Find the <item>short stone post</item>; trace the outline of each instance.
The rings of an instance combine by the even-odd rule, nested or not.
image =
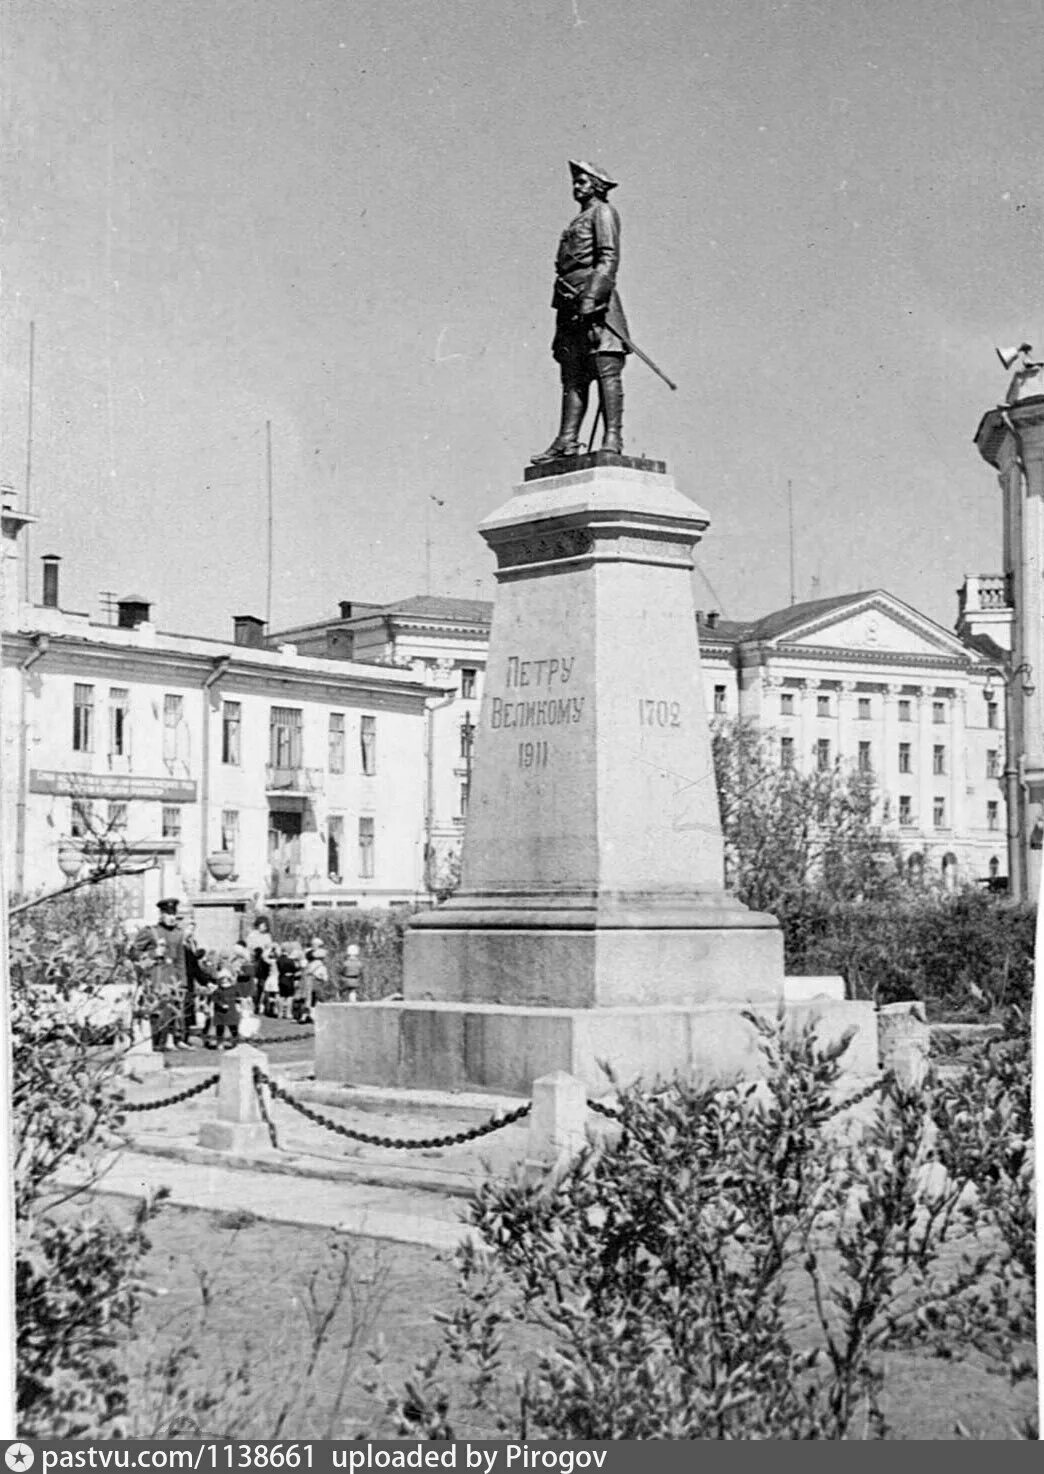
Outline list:
[[[526,1176],[531,1181],[560,1173],[587,1143],[586,1129],[588,1109],[586,1088],[582,1081],[563,1071],[557,1071],[534,1080],[525,1165]]]
[[[236,1048],[222,1055],[220,1061],[220,1080],[218,1090],[218,1119],[203,1122],[200,1127],[198,1141],[200,1146],[223,1151],[253,1155],[271,1148],[267,1127],[261,1115],[253,1075],[254,1068],[258,1067],[268,1074],[268,1058],[264,1052],[245,1044],[239,1044]]]
[[[900,1086],[907,1089],[921,1086],[927,1074],[930,1043],[930,1028],[927,1022],[923,1002],[913,1001],[885,1005],[878,1011],[878,1037],[879,1059],[882,1070],[891,1071]]]
[[[124,1075],[140,1077],[146,1074],[163,1071],[165,1067],[164,1055],[153,1048],[151,1028],[148,1019],[130,1019],[131,1044],[125,1049],[120,1062],[120,1072]]]

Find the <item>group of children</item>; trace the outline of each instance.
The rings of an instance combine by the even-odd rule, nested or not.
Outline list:
[[[228,951],[205,950],[196,940],[194,920],[180,918],[178,900],[168,897],[158,903],[158,923],[141,931],[133,944],[134,954],[148,969],[139,1006],[157,1050],[192,1049],[191,1035],[198,1031],[206,1048],[233,1048],[239,1038],[256,1034],[261,1016],[310,1023],[314,1004],[329,996],[330,979],[323,942],[315,937],[307,947],[298,942],[275,943],[266,916],[257,916],[247,937]],[[359,945],[351,944],[342,968],[348,1002],[356,1002],[363,979]]]
[[[314,1001],[329,982],[325,946],[317,939],[306,948],[299,943],[274,944],[266,926],[261,933],[256,929],[229,954],[217,955],[208,967],[209,953],[202,959],[203,987],[197,987],[197,1023],[202,1022],[202,1039],[206,1048],[233,1048],[241,1032],[248,1033],[245,1019],[263,1016],[310,1023]]]

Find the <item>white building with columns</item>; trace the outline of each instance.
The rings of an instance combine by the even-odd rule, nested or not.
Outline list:
[[[780,760],[806,770],[840,761],[874,772],[880,792],[879,815],[883,828],[928,871],[974,881],[1002,881],[1007,874],[1003,777],[1005,762],[1003,689],[997,678],[1013,617],[1002,578],[982,574],[965,580],[956,635],[881,589],[794,605],[750,621],[725,621],[713,613],[697,615],[708,711],[756,721],[771,735]],[[276,637],[292,639],[302,651],[406,665],[456,692],[437,713],[430,756],[434,771],[429,835],[440,859],[459,850],[466,804],[466,740],[463,734],[478,722],[492,605],[480,601],[419,596],[386,606],[341,604],[341,617],[288,630]]]

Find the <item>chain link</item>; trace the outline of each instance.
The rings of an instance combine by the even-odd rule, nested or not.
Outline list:
[[[824,1119],[829,1120],[866,1100],[877,1091],[883,1089],[890,1080],[892,1072],[884,1072],[878,1079],[872,1082],[862,1090],[833,1107]],[[590,1099],[587,1103],[590,1110],[609,1119],[616,1120],[621,1119],[621,1112],[596,1100]]]
[[[220,1075],[215,1073],[196,1085],[191,1086],[174,1095],[157,1101],[133,1103],[123,1103],[120,1109],[126,1113],[143,1112],[155,1110],[183,1102],[212,1088],[220,1082]]]
[[[263,1082],[265,1078],[260,1068],[255,1066],[252,1073],[255,1091],[261,1116],[267,1128],[272,1149],[279,1150],[279,1143],[275,1125],[270,1114]]]
[[[250,1039],[245,1039],[241,1042],[249,1043],[252,1047],[261,1048],[300,1040],[304,1040],[314,1037],[314,1028],[306,1031],[273,1037],[269,1037],[258,1034]]]
[[[876,1080],[872,1082],[861,1091],[841,1102],[830,1110],[825,1119],[830,1120],[847,1110],[861,1103],[876,1092],[884,1089],[891,1079],[891,1071],[886,1071]]]
[[[254,1081],[267,1085],[273,1097],[282,1101],[308,1120],[334,1133],[367,1145],[400,1150],[428,1150],[464,1144],[521,1121],[529,1114],[532,1108],[531,1102],[527,1102],[508,1114],[494,1117],[469,1130],[448,1136],[416,1139],[394,1138],[363,1133],[331,1120],[297,1100],[284,1088],[268,1077],[259,1067],[254,1067]]]

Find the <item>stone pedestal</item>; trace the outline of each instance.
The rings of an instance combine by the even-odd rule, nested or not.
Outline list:
[[[263,1052],[245,1044],[239,1044],[235,1049],[221,1055],[218,1094],[218,1119],[202,1122],[198,1134],[198,1144],[203,1147],[239,1154],[255,1155],[271,1149],[267,1128],[261,1116],[253,1076],[255,1065],[267,1072],[268,1064],[267,1057]]]
[[[783,1002],[783,942],[775,917],[750,912],[724,889],[722,840],[691,583],[693,550],[708,525],[708,515],[680,492],[660,465],[603,454],[532,470],[507,503],[485,519],[479,530],[497,556],[497,590],[481,714],[476,734],[460,889],[443,906],[415,918],[406,934],[403,1003],[355,1006],[345,1028],[328,1008],[317,1013],[317,1078],[528,1093],[533,1079],[562,1069],[604,1090],[603,1059],[626,1077],[653,1079],[681,1071],[724,1077],[751,1069],[755,1042],[741,1012],[751,1004],[770,1017]]]

